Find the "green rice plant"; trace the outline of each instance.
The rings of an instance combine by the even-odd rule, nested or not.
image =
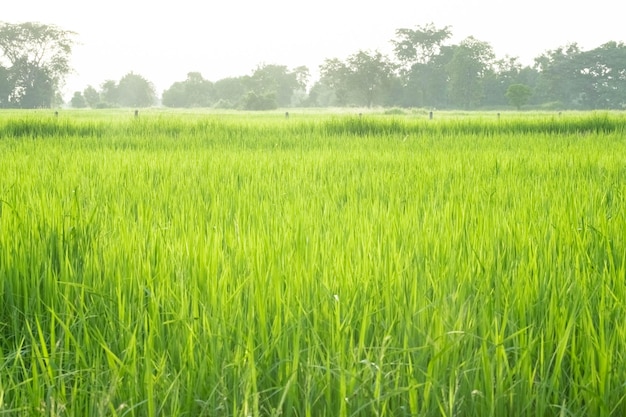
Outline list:
[[[332,115],[230,114],[142,112],[139,118],[119,111],[51,115],[13,111],[0,119],[0,414],[153,416],[162,415],[502,416],[623,415],[626,411],[624,387],[626,288],[624,121],[622,114],[516,115],[434,118],[394,115]]]
[[[475,134],[483,136],[494,136],[516,134],[575,134],[624,132],[624,116],[619,113],[577,113],[561,116],[540,113],[535,115],[515,114],[486,114],[474,118],[449,116],[434,120],[423,117],[394,116],[371,114],[338,115],[323,117],[305,114],[285,120],[281,115],[247,115],[243,118],[234,114],[209,113],[164,115],[158,112],[148,112],[140,117],[133,117],[130,112],[122,113],[118,111],[90,118],[83,116],[79,118],[73,113],[61,116],[19,113],[0,118],[0,137],[32,138],[67,137],[108,137],[117,136],[120,140],[141,137],[168,136],[173,138],[194,137],[214,138],[223,135],[230,140],[243,141],[248,144],[255,143],[258,136],[281,135],[287,131],[292,139],[304,136],[341,136],[345,135],[386,137],[390,135],[406,137],[428,135],[456,135]]]

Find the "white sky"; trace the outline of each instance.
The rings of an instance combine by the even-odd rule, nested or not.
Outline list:
[[[159,95],[174,82],[184,80],[188,72],[197,71],[213,82],[225,77],[249,74],[261,63],[286,65],[291,68],[306,64],[315,79],[320,64],[327,58],[345,58],[361,49],[391,53],[390,41],[398,28],[415,28],[432,22],[437,27],[451,26],[455,43],[471,35],[492,45],[499,59],[507,55],[519,57],[523,64],[529,64],[544,51],[576,41],[584,50],[594,48],[608,41],[626,41],[621,0],[574,1],[570,0],[527,0],[515,2],[496,0],[382,0],[376,2],[360,0],[319,0],[304,2],[281,0],[221,0],[217,2],[194,0],[110,0],[95,2],[80,0],[2,0],[0,21],[14,23],[29,21],[55,25],[77,32],[77,44],[72,55],[73,74],[68,77],[65,90],[67,97],[90,84],[97,88],[107,79],[118,80],[131,70],[153,82]]]

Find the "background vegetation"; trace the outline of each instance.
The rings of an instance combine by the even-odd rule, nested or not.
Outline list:
[[[73,108],[147,107],[160,103],[168,107],[210,107],[226,109],[261,110],[290,107],[406,107],[435,109],[483,109],[530,108],[548,110],[573,109],[625,109],[626,103],[626,45],[611,41],[585,52],[575,43],[548,50],[536,59],[532,66],[523,66],[515,56],[496,57],[490,44],[470,36],[457,44],[451,44],[452,29],[429,24],[412,29],[400,28],[392,40],[393,56],[389,57],[380,52],[363,49],[345,58],[329,57],[319,67],[319,79],[310,81],[310,70],[305,67],[290,68],[277,64],[261,64],[248,75],[230,77],[215,81],[205,80],[199,72],[190,72],[185,80],[177,81],[160,94],[149,81],[131,71],[118,81],[106,80],[98,87],[88,86],[82,91],[76,91],[69,102]],[[52,26],[31,23],[15,24],[1,23],[0,28],[0,108],[31,108],[56,106],[62,102],[59,93],[64,78],[70,70],[68,65],[75,34]]]

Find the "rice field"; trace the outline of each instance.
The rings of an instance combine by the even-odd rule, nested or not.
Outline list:
[[[429,121],[425,115],[335,114],[232,114],[144,112],[137,118],[121,112],[73,111],[54,116],[43,112],[0,113],[0,416],[626,416],[626,116],[622,113],[444,115]]]

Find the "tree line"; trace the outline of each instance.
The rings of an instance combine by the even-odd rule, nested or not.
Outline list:
[[[64,78],[70,72],[69,58],[72,50],[74,33],[52,26],[35,23],[11,24],[0,22],[0,108],[27,108],[50,107],[61,100],[60,91]]]
[[[309,89],[310,70],[304,66],[295,68],[274,64],[257,66],[250,75],[225,78],[214,82],[206,79],[198,72],[189,72],[185,80],[175,81],[159,98],[152,83],[131,71],[118,81],[106,80],[97,88],[88,85],[83,91],[76,91],[70,102],[73,107],[146,107],[158,103],[170,107],[207,107],[252,110],[264,110],[282,107],[378,106],[453,109],[517,108],[528,107],[548,109],[626,109],[626,47],[625,43],[611,41],[591,50],[583,50],[575,43],[545,51],[529,66],[522,65],[516,57],[497,58],[490,44],[470,36],[456,44],[451,42],[452,32],[450,26],[436,27],[433,23],[413,28],[397,29],[391,42],[393,49],[392,57],[377,51],[359,50],[346,58],[328,58],[319,67],[319,77]],[[69,69],[73,33],[55,27],[30,23],[15,25],[0,23],[0,107],[49,107],[58,103],[60,86]]]

